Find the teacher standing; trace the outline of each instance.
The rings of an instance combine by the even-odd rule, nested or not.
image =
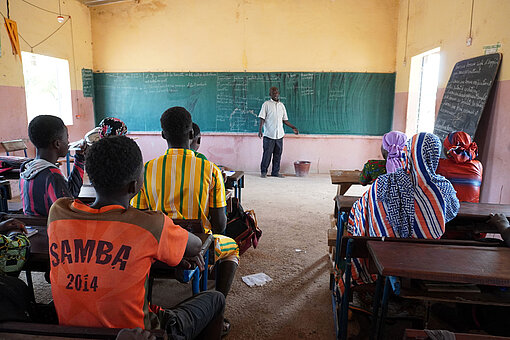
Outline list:
[[[270,100],[264,102],[258,117],[260,118],[259,132],[258,134],[259,138],[263,138],[263,154],[261,164],[261,177],[264,178],[267,176],[267,170],[272,156],[272,168],[271,177],[285,177],[279,173],[281,156],[283,149],[283,141],[284,131],[283,124],[289,126],[295,134],[299,133],[298,129],[288,121],[287,113],[284,104],[279,101],[279,91],[277,87],[271,87],[269,94],[271,98]],[[262,127],[264,127],[264,133],[262,133]]]

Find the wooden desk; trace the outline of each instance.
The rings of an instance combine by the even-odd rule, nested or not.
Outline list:
[[[346,212],[348,215],[353,205],[360,197],[356,196],[349,196],[337,195],[335,198],[336,205],[340,212]]]
[[[0,212],[8,213],[8,200],[12,199],[12,194],[11,189],[10,182],[2,177],[0,177]]]
[[[504,247],[480,247],[449,245],[436,245],[419,243],[387,242],[367,241],[367,247],[379,273],[384,276],[397,276],[415,279],[478,284],[497,286],[510,287],[510,248]]]
[[[235,171],[233,175],[229,176],[227,176],[227,179],[225,185],[226,189],[230,189],[233,188],[234,190],[235,197],[239,199],[238,200],[241,204],[241,189],[244,188],[244,171]]]
[[[485,222],[489,217],[490,213],[501,213],[505,214],[510,219],[510,204],[500,204],[480,203],[460,202],[460,208],[458,213],[457,218],[466,219],[473,221],[478,221]]]
[[[479,284],[484,285],[510,287],[510,248],[504,247],[475,247],[467,246],[420,244],[368,241],[367,246],[373,262],[380,276],[378,284],[382,281],[382,277],[395,276],[412,279],[440,281],[446,282]],[[374,325],[378,325],[372,329],[377,332],[377,339],[384,333],[384,320],[386,312],[390,287],[389,279],[386,279],[382,301],[382,312],[380,317]],[[374,299],[374,315],[378,315],[378,302],[381,297],[379,288]],[[504,299],[509,300],[509,295],[505,294]]]
[[[510,221],[510,205],[508,204],[473,203],[469,202],[460,202],[460,207],[456,218],[448,223],[450,225],[478,222],[486,222],[490,217],[491,213],[504,213]],[[340,210],[348,213],[351,210],[352,206],[360,197],[354,196],[344,196],[338,195],[334,198]],[[494,228],[489,230],[479,231],[480,232],[495,232]]]
[[[2,168],[11,168],[13,169],[0,173],[0,176],[2,176],[6,179],[15,180],[19,180],[20,174],[20,168],[23,163],[32,160],[31,158],[14,156],[0,156],[0,162]]]
[[[360,184],[359,179],[361,172],[360,170],[330,170],[330,175],[332,184],[338,185],[337,195],[344,195],[347,190],[354,184]]]

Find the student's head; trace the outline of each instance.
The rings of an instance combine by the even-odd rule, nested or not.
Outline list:
[[[143,164],[141,151],[136,143],[130,138],[123,136],[112,136],[112,137],[100,139],[91,146],[86,155],[86,171],[93,186],[99,194],[106,194],[110,196],[117,194],[134,196],[140,190],[143,180]]]
[[[382,144],[380,149],[381,151],[381,153],[382,155],[385,160],[386,160],[388,156],[388,152],[383,146]]]
[[[162,129],[162,136],[168,142],[169,146],[189,148],[189,143],[192,138],[193,140],[193,134],[191,114],[183,107],[172,107],[165,111],[162,115],[160,120]]]
[[[476,142],[473,142],[470,136],[466,133],[462,131],[456,131],[448,134],[443,143],[443,147],[444,153],[447,158],[457,163],[463,163],[468,162],[474,159],[478,156],[478,148]]]
[[[107,117],[102,120],[99,125],[100,130],[99,133],[99,137],[102,138],[118,135],[122,136],[127,134],[127,128],[124,122],[117,118],[111,117]]]
[[[193,139],[190,140],[190,148],[193,150],[198,151],[201,141],[201,135],[199,126],[195,123],[192,123],[193,135]]]
[[[386,169],[388,173],[394,172],[403,166],[403,150],[406,144],[407,140],[407,136],[403,132],[397,131],[392,131],[385,134],[382,139],[381,153],[386,161]]]
[[[66,155],[68,151],[68,146],[69,142],[67,129],[63,121],[58,117],[50,115],[40,115],[32,119],[30,123],[29,122],[28,132],[30,140],[38,150],[45,149],[55,152],[57,156],[62,157]]]
[[[275,101],[278,101],[279,99],[279,91],[277,87],[271,87],[269,93],[270,97]]]

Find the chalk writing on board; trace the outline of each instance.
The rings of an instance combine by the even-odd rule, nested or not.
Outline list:
[[[82,69],[82,76],[83,92],[83,96],[86,97],[93,97],[94,93],[93,73],[91,69]]]
[[[497,54],[486,55],[458,62],[454,67],[446,88],[438,113],[434,129],[434,133],[443,139],[452,131],[464,131],[474,137],[482,113],[484,109],[496,76],[499,66],[501,58],[501,54]]]
[[[280,90],[280,99],[285,105],[290,119],[303,133],[330,134],[354,134],[381,135],[391,129],[394,94],[395,74],[357,73],[274,72],[270,73],[226,72],[135,72],[131,73],[94,73],[95,96],[94,105],[96,120],[100,121],[104,116],[113,115],[125,121],[131,131],[160,131],[159,120],[162,113],[171,106],[183,106],[191,112],[194,121],[199,124],[202,131],[235,132],[257,132],[259,121],[257,117],[263,102],[269,99],[269,88],[276,85]]]

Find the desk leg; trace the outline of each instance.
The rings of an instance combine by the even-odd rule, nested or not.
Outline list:
[[[202,274],[201,289],[201,291],[207,291],[208,279],[208,272],[209,254],[209,250],[207,250],[204,255],[204,258],[205,268]]]
[[[200,292],[200,272],[198,267],[193,271],[192,280],[192,290],[194,296]]]
[[[376,282],[376,286],[375,293],[373,299],[373,306],[372,315],[371,326],[370,339],[375,339],[377,331],[377,326],[379,310],[383,283],[383,277],[379,274]]]
[[[239,179],[238,184],[238,192],[239,190],[238,197],[240,203],[241,201],[241,190],[243,186],[244,188],[244,175]]]
[[[381,316],[379,319],[379,321],[377,339],[380,340],[384,338],[384,331],[386,312],[387,314],[388,303],[391,286],[391,284],[388,277],[385,279],[384,288],[381,310]]]
[[[70,169],[70,153],[68,152],[66,156],[66,161],[67,173],[67,177],[69,177],[71,172]]]
[[[34,291],[33,282],[31,274],[31,271],[27,271],[29,270],[25,271],[27,283],[28,286],[30,291],[30,296],[31,300],[35,303],[35,295]]]

